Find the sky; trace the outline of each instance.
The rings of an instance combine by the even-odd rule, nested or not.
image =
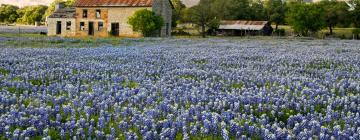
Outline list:
[[[48,5],[54,0],[0,0],[0,4],[9,4],[16,5],[20,7],[32,5],[40,5],[38,4],[44,5]],[[188,6],[192,6],[196,4],[200,0],[182,0],[184,4]]]

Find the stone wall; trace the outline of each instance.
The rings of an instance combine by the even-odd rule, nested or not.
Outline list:
[[[94,22],[94,37],[106,37],[110,36],[111,28],[111,23],[119,23],[119,36],[126,37],[140,37],[143,35],[138,32],[134,32],[132,28],[128,23],[128,18],[133,15],[136,11],[144,9],[151,10],[155,12],[158,15],[162,16],[164,20],[164,26],[158,31],[156,36],[166,37],[171,35],[172,7],[169,0],[153,0],[153,7],[76,7],[75,19],[57,18],[48,18],[48,35],[56,35],[56,29],[57,21],[62,21],[62,32],[61,36],[70,36],[85,37],[89,36],[89,22]],[[66,30],[66,21],[72,21],[71,30]],[[101,10],[101,18],[96,18],[96,10]],[[98,30],[99,22],[103,22],[103,28],[100,30]],[[83,10],[87,10],[87,18],[83,18]],[[81,22],[83,22],[85,27],[81,31],[80,24]]]
[[[108,19],[108,9],[106,8],[76,8],[76,15],[75,13],[76,21],[76,36],[81,37],[89,36],[88,31],[89,33],[89,22],[93,22],[94,24],[94,36],[97,37],[105,37],[109,36],[108,29],[109,26],[107,26],[109,22]],[[100,10],[101,12],[100,18],[96,18],[96,10]],[[87,10],[87,14],[88,12],[87,18],[83,18],[83,10]],[[82,30],[80,28],[80,23],[83,22],[85,23],[84,30]],[[100,30],[98,29],[99,25],[99,21],[103,23],[103,28]]]
[[[154,12],[158,15],[162,16],[164,20],[164,25],[159,32],[159,36],[163,37],[167,37],[171,36],[171,32],[172,14],[172,5],[170,4],[170,0],[153,0],[153,6],[152,8]]]
[[[119,36],[126,37],[141,37],[142,35],[142,34],[138,32],[134,32],[131,26],[131,25],[128,24],[128,19],[131,15],[132,17],[136,11],[144,9],[152,10],[152,8],[150,7],[121,7],[117,8],[109,8],[109,27],[108,31],[112,30],[111,29],[111,23],[119,23],[120,25],[120,31]]]
[[[74,18],[49,18],[47,19],[48,27],[48,33],[46,33],[50,36],[54,36],[58,34],[56,34],[57,22],[60,21],[61,21],[61,34],[60,36],[68,37],[75,36],[75,33],[76,23]],[[66,27],[66,22],[69,22],[67,21],[71,22],[70,30],[67,30]]]

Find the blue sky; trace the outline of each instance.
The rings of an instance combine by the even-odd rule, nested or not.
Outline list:
[[[31,5],[37,5],[39,4],[46,5],[50,4],[53,0],[0,0],[0,4],[10,4],[17,5],[21,7]],[[197,1],[200,1],[198,0],[181,0],[185,3],[184,4],[188,5],[192,5],[196,4]]]

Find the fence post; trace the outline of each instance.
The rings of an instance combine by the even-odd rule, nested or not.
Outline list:
[[[353,40],[355,40],[355,34],[353,34]]]

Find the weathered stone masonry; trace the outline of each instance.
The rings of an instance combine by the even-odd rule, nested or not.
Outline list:
[[[48,19],[48,35],[70,36],[83,37],[91,36],[98,37],[118,36],[127,37],[140,37],[143,35],[138,32],[134,32],[131,27],[128,23],[128,18],[133,15],[136,11],[144,9],[152,10],[158,15],[162,16],[164,20],[164,26],[160,30],[155,33],[155,36],[166,37],[171,36],[171,27],[172,11],[173,7],[170,0],[114,0],[109,3],[106,1],[80,0],[77,0],[75,4],[75,8],[64,13],[64,9],[65,8],[61,9],[62,6],[56,6],[59,7]],[[57,22],[64,22],[61,26],[61,34],[58,33],[59,28]],[[71,26],[70,30],[66,26],[66,22],[71,21]],[[97,17],[97,12],[100,12],[100,17]],[[83,13],[87,13],[86,16],[85,18]],[[74,13],[69,13],[72,11]],[[89,26],[91,24],[94,26]],[[115,27],[118,25],[117,29]]]

